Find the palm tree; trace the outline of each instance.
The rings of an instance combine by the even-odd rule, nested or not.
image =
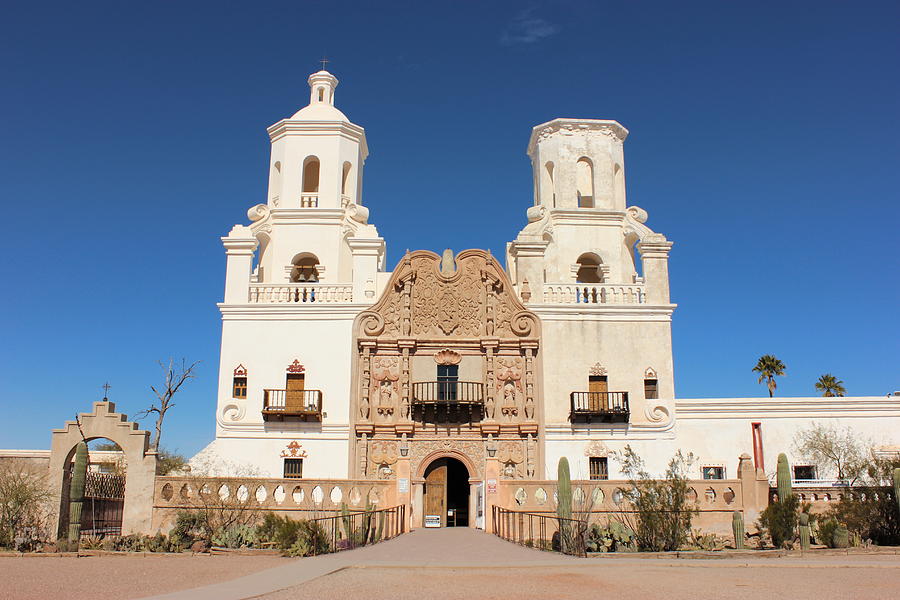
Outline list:
[[[823,393],[821,394],[825,397],[842,397],[846,395],[846,390],[843,385],[843,381],[839,380],[831,374],[825,374],[820,376],[815,385],[816,390]]]
[[[785,367],[784,363],[772,355],[762,355],[759,359],[756,365],[751,371],[759,373],[758,383],[766,382],[771,399],[777,386],[774,378],[777,376],[784,376]]]

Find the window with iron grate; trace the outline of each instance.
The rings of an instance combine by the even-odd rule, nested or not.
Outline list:
[[[608,459],[605,457],[590,457],[589,462],[590,480],[608,480]]]
[[[284,478],[302,478],[303,464],[303,458],[284,458]]]

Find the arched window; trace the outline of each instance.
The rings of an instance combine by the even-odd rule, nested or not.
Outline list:
[[[576,186],[578,198],[578,207],[585,208],[594,208],[593,167],[589,159],[582,157],[576,164]]]
[[[319,182],[320,164],[318,158],[313,156],[307,158],[304,164],[303,173],[302,192],[307,193],[317,193],[319,190]]]
[[[291,282],[317,282],[319,278],[317,267],[319,261],[317,257],[310,253],[302,253],[295,256],[292,261]]]
[[[549,160],[541,171],[541,193],[542,203],[548,203],[551,208],[555,208],[556,204],[555,199],[555,192],[553,180],[554,163]]]
[[[258,247],[256,264],[254,269],[257,276],[257,282],[264,282],[265,272],[264,264],[270,240],[269,234],[261,233],[257,236],[258,242]]]
[[[592,253],[584,253],[577,259],[578,267],[576,278],[577,283],[591,283],[589,284],[603,283],[603,278],[600,266],[602,262],[598,255]]]
[[[324,88],[320,88],[322,87],[318,88],[318,101],[321,102],[324,100]]]

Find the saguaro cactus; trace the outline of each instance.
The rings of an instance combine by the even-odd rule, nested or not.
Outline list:
[[[834,530],[833,537],[833,547],[838,548],[849,548],[849,531],[845,526],[841,525]]]
[[[779,501],[784,502],[792,493],[790,466],[787,459],[786,454],[782,453],[778,455],[777,468],[777,485]]]
[[[77,550],[80,537],[82,509],[83,505],[87,465],[88,451],[86,442],[80,442],[76,447],[75,458],[70,487],[69,500],[69,515],[68,546]]]
[[[572,515],[572,491],[569,464],[566,457],[561,457],[558,463],[557,496],[557,515],[559,519],[559,528],[560,550],[564,553],[570,552],[572,547],[572,531],[571,524],[568,520]]]
[[[735,549],[744,549],[745,530],[743,516],[740,511],[733,511],[732,526],[735,544]]]
[[[805,551],[810,549],[810,538],[809,513],[800,513],[799,518],[799,523],[800,541],[801,549]]]
[[[898,506],[898,511],[900,511],[900,467],[893,469],[893,488],[896,502]]]

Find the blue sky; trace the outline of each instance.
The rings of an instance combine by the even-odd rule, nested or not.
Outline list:
[[[265,128],[307,103],[306,79],[324,53],[340,81],[336,104],[366,130],[371,153],[366,165],[364,200],[387,243],[390,268],[406,249],[489,248],[498,256],[523,224],[532,197],[530,165],[524,151],[532,126],[555,117],[614,118],[631,130],[626,146],[628,201],[649,211],[649,225],[675,242],[670,261],[677,396],[682,397],[765,396],[750,370],[761,353],[774,353],[789,367],[777,390],[787,396],[813,395],[815,378],[828,371],[843,380],[851,395],[881,395],[900,388],[898,373],[898,190],[900,186],[900,6],[895,2],[564,2],[297,2],[7,3],[0,26],[0,189],[7,212],[6,257],[0,265],[4,384],[0,447],[47,448],[50,431],[100,397],[106,380],[119,409],[132,414],[147,405],[160,374],[156,361],[171,356],[200,360],[199,377],[185,388],[169,418],[162,444],[192,454],[212,439],[224,258],[219,238],[264,198],[269,148]]]

